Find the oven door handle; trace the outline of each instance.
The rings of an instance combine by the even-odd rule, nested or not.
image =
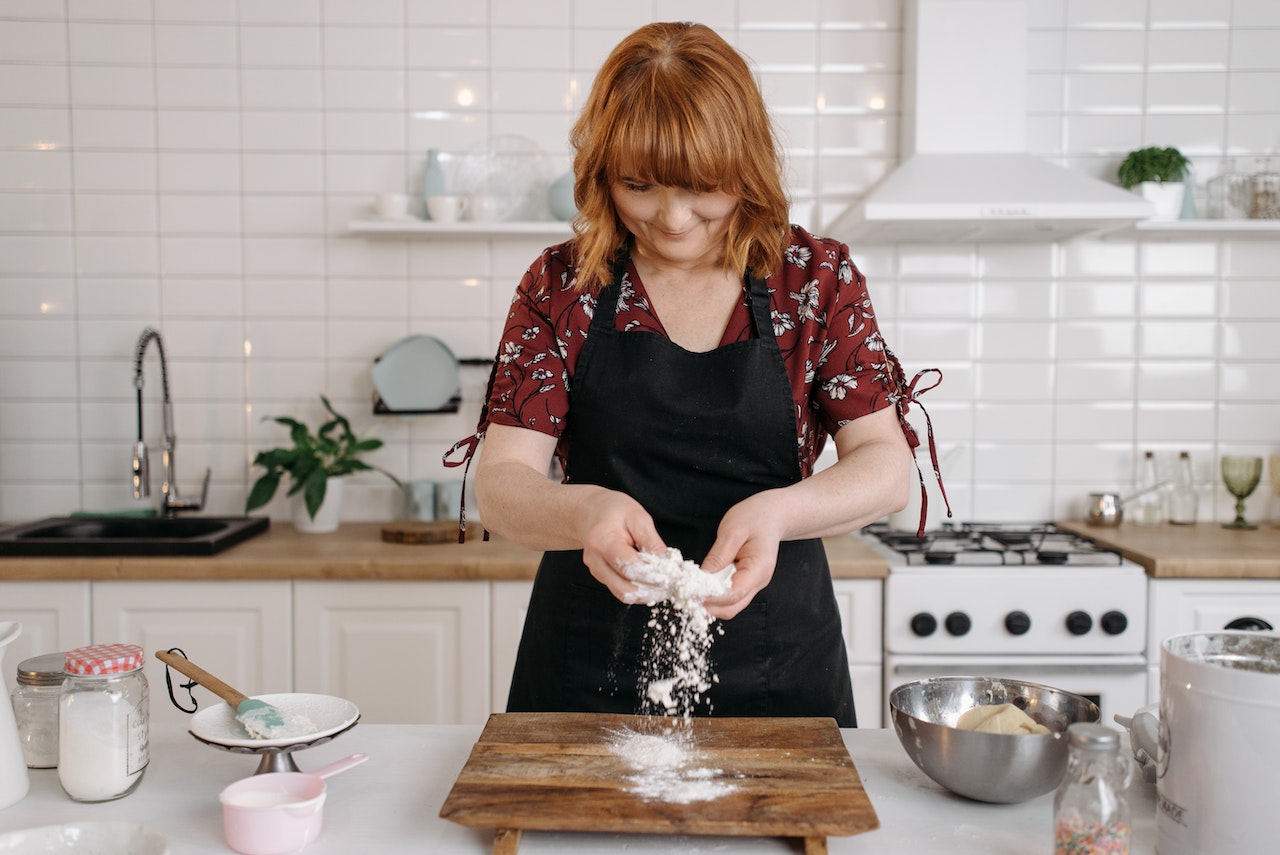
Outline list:
[[[886,670],[899,675],[911,672],[919,672],[927,676],[958,676],[979,674],[984,669],[999,669],[1048,672],[1066,675],[1099,676],[1121,676],[1147,672],[1148,664],[1145,658],[1137,655],[1108,657],[1104,659],[1097,657],[1024,657],[1020,658],[1002,657],[945,657],[891,656],[886,658]]]

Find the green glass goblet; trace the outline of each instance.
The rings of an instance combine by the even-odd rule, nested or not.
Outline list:
[[[1254,456],[1236,456],[1228,455],[1221,458],[1221,469],[1224,483],[1230,493],[1236,497],[1236,518],[1230,523],[1223,523],[1224,528],[1240,530],[1252,530],[1258,527],[1245,521],[1245,500],[1256,488],[1260,480],[1263,463],[1263,458]]]

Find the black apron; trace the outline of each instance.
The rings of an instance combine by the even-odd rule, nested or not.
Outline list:
[[[570,483],[596,484],[631,495],[650,513],[664,542],[699,564],[713,545],[720,520],[730,507],[761,490],[794,484],[801,479],[792,391],[770,320],[769,296],[763,279],[749,279],[755,337],[702,353],[689,352],[657,332],[615,330],[614,321],[624,264],[617,265],[613,284],[601,290],[571,388],[565,476]],[[698,713],[722,716],[833,716],[841,727],[856,727],[849,668],[828,565],[821,539],[781,542],[773,580],[744,611],[730,620],[718,622],[709,658],[716,679]],[[652,609],[620,602],[584,567],[581,550],[545,553],[535,580],[513,676],[507,711],[642,712],[647,684],[643,669],[644,634]]]

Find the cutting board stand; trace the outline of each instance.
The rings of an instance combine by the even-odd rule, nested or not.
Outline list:
[[[493,855],[517,855],[522,833],[520,829],[496,829],[492,851]],[[823,836],[803,837],[804,855],[828,855],[827,837]]]
[[[524,831],[552,831],[785,838],[803,841],[805,855],[826,855],[828,836],[848,836],[879,828],[879,822],[833,718],[696,718],[686,724],[660,717],[573,713],[504,713],[491,716],[440,810],[441,817],[468,827],[494,830],[493,855],[516,855]],[[634,791],[636,770],[611,747],[622,733],[662,734],[686,726],[701,769],[707,769],[734,786],[715,798],[683,804],[644,797]]]

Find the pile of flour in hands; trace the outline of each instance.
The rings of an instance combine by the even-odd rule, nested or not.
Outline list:
[[[679,550],[672,548],[661,554],[641,552],[636,560],[622,567],[622,574],[637,586],[637,591],[626,596],[628,604],[643,604],[654,609],[646,629],[645,656],[641,676],[645,713],[676,717],[680,720],[654,734],[625,729],[613,733],[609,748],[635,771],[628,778],[634,792],[646,799],[682,803],[714,799],[737,788],[734,784],[718,778],[722,770],[700,766],[702,756],[694,746],[689,721],[715,679],[708,656],[714,635],[713,620],[703,601],[729,592],[735,568],[731,565],[716,573],[704,572],[695,562],[684,560]]]
[[[735,567],[731,564],[716,573],[705,572],[694,562],[685,560],[678,549],[670,548],[664,553],[639,552],[637,559],[622,567],[622,574],[637,587],[637,591],[625,596],[629,604],[641,603],[654,609],[646,631],[644,668],[642,674],[646,712],[690,718],[715,679],[708,656],[713,638],[713,619],[704,604],[705,599],[723,595],[731,590]]]

